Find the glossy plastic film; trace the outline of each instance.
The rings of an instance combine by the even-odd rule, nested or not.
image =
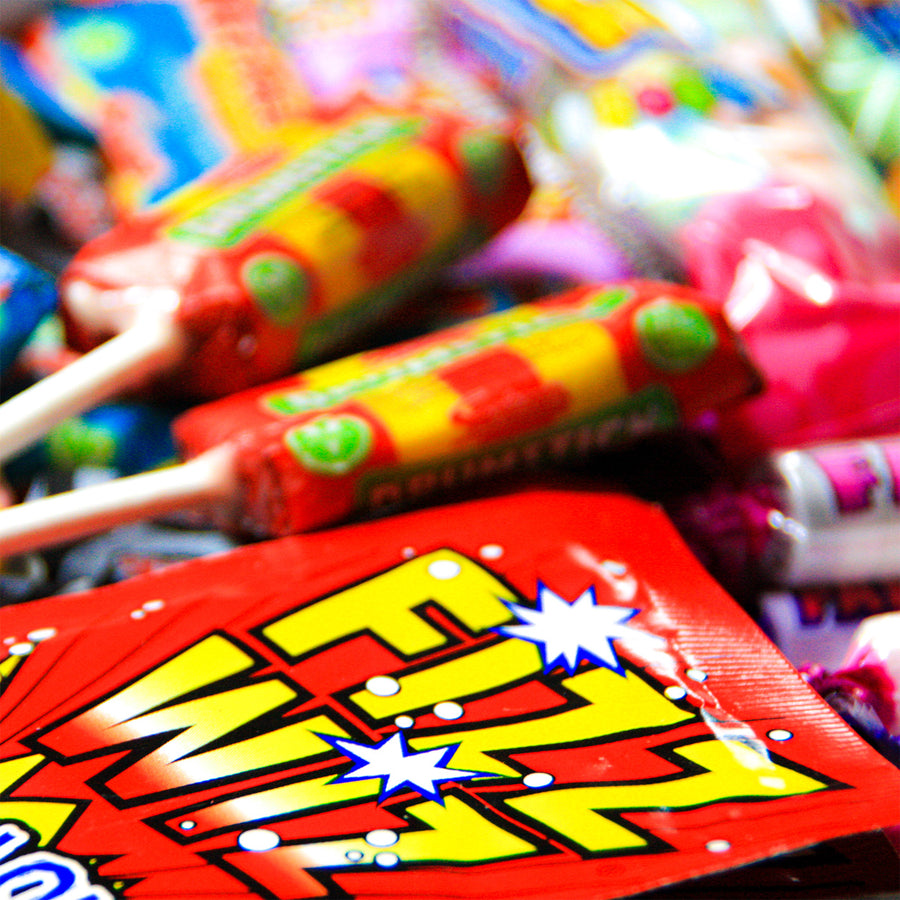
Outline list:
[[[102,897],[371,897],[505,897],[602,900],[679,882],[898,820],[899,772],[848,729],[692,558],[660,511],[630,498],[578,491],[533,491],[243,548],[83,594],[17,605],[4,616],[1,880],[43,864]]]

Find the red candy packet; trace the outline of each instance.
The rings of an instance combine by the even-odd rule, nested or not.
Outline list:
[[[0,749],[0,890],[57,877],[65,898],[156,898],[475,897],[592,900],[626,896],[900,822],[900,773],[845,726],[694,559],[661,511],[629,497],[585,491],[532,490],[242,548],[89,592],[4,609]]]

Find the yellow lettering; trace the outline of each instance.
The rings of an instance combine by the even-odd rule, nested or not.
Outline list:
[[[409,740],[410,746],[419,751],[441,745],[462,741],[452,760],[455,768],[494,773],[517,778],[517,771],[489,755],[498,751],[545,747],[595,739],[637,729],[666,729],[691,719],[694,715],[681,709],[636,675],[628,671],[624,677],[606,668],[589,670],[562,681],[562,686],[585,699],[585,705],[559,712],[535,716],[527,720]]]
[[[190,756],[198,749],[295,698],[297,693],[279,681],[268,680],[190,701],[133,719],[107,730],[106,737],[110,744],[118,744],[156,735],[179,732],[163,745],[108,781],[107,785],[121,797],[128,798],[190,784],[223,774],[230,775],[246,771],[253,766],[228,751],[217,751],[198,757]]]
[[[535,852],[535,846],[511,833],[502,827],[489,821],[456,796],[448,796],[443,806],[432,801],[407,807],[406,813],[428,827],[399,830],[387,836],[392,843],[383,842],[380,847],[373,839],[355,838],[305,844],[293,848],[305,869],[341,867],[373,863],[378,854],[385,851],[396,854],[401,864],[432,862],[453,862],[464,863],[493,861],[529,855]]]
[[[7,683],[11,680],[14,674],[19,667],[24,657],[13,656],[9,656],[0,663],[0,688],[5,687]]]
[[[0,801],[0,820],[18,820],[37,833],[39,845],[44,847],[62,829],[69,818],[77,810],[77,804],[63,801],[4,797],[14,786],[33,772],[45,761],[45,757],[35,754],[14,758],[0,762]]]
[[[493,758],[492,752],[537,749],[595,739],[636,729],[666,729],[694,718],[630,671],[623,677],[605,668],[589,670],[562,681],[562,687],[587,701],[582,705],[515,722],[409,739],[410,748],[418,752],[435,747],[461,743],[452,758],[451,767],[519,779],[519,771]],[[204,828],[263,820],[378,797],[381,785],[379,778],[332,784],[330,775],[262,790],[214,805],[196,815],[200,832]],[[527,642],[511,640],[434,668],[459,680],[447,683],[481,690],[475,673],[478,665],[495,664],[505,658],[498,655],[502,648],[517,648],[521,656],[510,655],[507,660],[524,674],[540,668],[540,654]],[[383,707],[381,701],[393,701],[397,698],[366,697],[366,709],[375,709],[378,715],[393,715],[418,708],[426,694],[429,700],[440,696],[432,690],[441,681],[430,678],[424,670],[425,684],[416,684],[411,690],[401,689],[398,696],[408,696],[409,704]],[[478,661],[471,672],[457,667],[470,658]]]
[[[346,732],[324,715],[317,715],[307,720],[296,722],[282,728],[181,760],[178,766],[189,784],[256,770],[283,763],[298,762],[331,749],[330,745],[317,736],[318,732],[347,738]]]
[[[443,700],[464,698],[504,686],[542,671],[543,664],[538,648],[532,643],[516,640],[506,640],[459,658],[445,662],[423,670],[398,677],[399,691],[391,696],[379,696],[365,690],[353,694],[351,700],[360,708],[376,719],[392,718],[400,714],[431,706]]]
[[[510,620],[511,614],[500,598],[515,599],[506,587],[483,568],[451,550],[439,550],[414,559],[372,579],[303,608],[267,626],[263,631],[264,636],[292,657],[300,657],[324,645],[365,630],[370,630],[400,653],[409,656],[432,650],[446,643],[447,637],[414,611],[430,599],[452,614],[473,632],[478,633]]]
[[[776,763],[741,742],[710,740],[680,747],[677,755],[706,770],[699,774],[679,775],[664,781],[578,787],[551,788],[505,801],[509,806],[590,852],[598,853],[643,847],[647,842],[640,834],[607,818],[604,813],[660,808],[677,809],[701,806],[732,799],[767,799],[809,793],[823,789],[827,785]]]
[[[211,635],[153,670],[139,680],[75,719],[73,723],[80,730],[97,734],[96,739],[90,740],[87,750],[117,742],[122,739],[110,741],[101,732],[195,690],[209,685],[252,667],[254,661],[248,654],[220,635]],[[83,751],[71,747],[65,747],[60,750],[67,756]],[[71,730],[64,726],[54,733],[66,733]]]
[[[277,679],[266,679],[168,706],[177,698],[254,667],[255,661],[250,655],[222,636],[212,635],[159,666],[118,693],[44,735],[41,742],[67,758],[155,737],[170,736],[166,741],[111,778],[106,785],[122,798],[128,799],[197,784],[287,762],[328,749],[302,722],[202,753],[196,751],[298,697],[296,690]],[[314,722],[328,733],[329,721],[322,716]]]
[[[298,782],[294,782],[245,794],[237,798],[222,801],[191,813],[196,824],[191,833],[195,836],[212,829],[255,823],[306,811],[320,811],[333,806],[366,801],[378,796],[380,792],[380,783],[378,779],[332,783],[333,774]]]

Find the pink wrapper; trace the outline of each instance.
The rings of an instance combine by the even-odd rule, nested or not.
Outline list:
[[[741,335],[768,385],[762,394],[719,418],[723,451],[731,458],[747,461],[773,449],[821,441],[886,434],[900,428],[900,247],[894,235],[864,244],[849,233],[837,209],[808,190],[798,186],[773,185],[715,200],[681,234],[690,282],[721,302],[728,320]]]
[[[859,625],[853,637],[845,659],[845,669],[871,668],[881,674],[883,703],[883,713],[879,711],[886,727],[894,737],[900,736],[900,611],[893,611],[869,617]]]

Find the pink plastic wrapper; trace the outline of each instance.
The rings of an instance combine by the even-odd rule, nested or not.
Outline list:
[[[800,186],[771,185],[752,191],[712,200],[680,234],[690,282],[723,303],[726,316],[743,338],[766,381],[766,391],[718,419],[722,449],[730,458],[746,461],[772,449],[821,441],[897,432],[900,422],[900,247],[894,238],[864,243],[849,233],[833,205]]]
[[[900,610],[869,617],[860,624],[851,640],[845,661],[845,667],[851,669],[871,666],[877,668],[882,674],[885,687],[882,716],[885,726],[895,738],[900,736]]]
[[[819,665],[811,665],[801,670],[807,680],[852,727],[894,764],[900,766],[900,610],[867,617],[858,627],[852,638],[842,666],[833,672]],[[891,829],[893,841],[900,841],[900,824]]]

